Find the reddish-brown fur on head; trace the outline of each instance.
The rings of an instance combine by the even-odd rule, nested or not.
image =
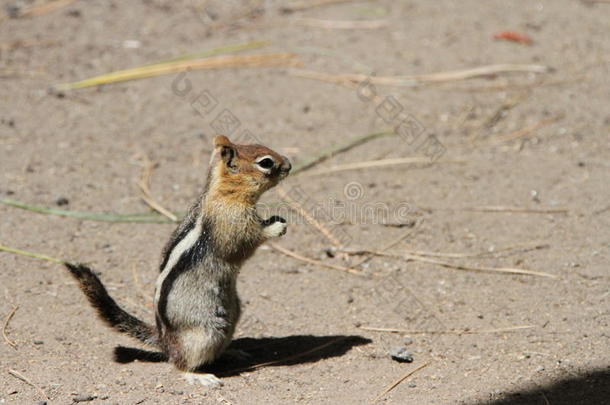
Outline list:
[[[215,154],[217,155],[216,164],[212,178],[213,184],[210,190],[217,196],[237,203],[250,204],[255,204],[262,193],[278,184],[281,180],[287,176],[291,168],[290,162],[287,158],[264,146],[256,144],[234,144],[226,136],[216,136],[214,140]]]

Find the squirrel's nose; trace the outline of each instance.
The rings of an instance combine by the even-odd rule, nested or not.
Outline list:
[[[287,157],[283,156],[283,162],[281,166],[280,167],[281,171],[287,173],[291,170],[292,166],[289,159]]]

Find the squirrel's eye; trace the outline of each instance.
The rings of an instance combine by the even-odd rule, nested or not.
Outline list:
[[[270,158],[265,158],[256,163],[262,168],[265,169],[271,169],[274,165],[275,162]]]

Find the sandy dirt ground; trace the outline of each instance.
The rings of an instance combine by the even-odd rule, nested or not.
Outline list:
[[[415,140],[402,133],[381,137],[336,155],[286,180],[283,187],[333,235],[330,239],[299,215],[285,209],[290,231],[276,244],[322,263],[356,268],[360,275],[307,263],[264,245],[241,271],[238,288],[245,308],[234,345],[253,355],[247,362],[216,364],[225,386],[212,390],[190,385],[167,363],[114,363],[111,354],[117,344],[137,348],[137,343],[104,327],[61,265],[0,251],[0,311],[2,326],[13,311],[0,343],[0,403],[67,404],[83,400],[103,404],[342,404],[380,402],[390,404],[610,404],[610,3],[572,0],[534,1],[350,1],[286,12],[288,1],[210,2],[207,12],[199,1],[78,1],[43,14],[0,21],[0,197],[48,208],[101,213],[151,213],[136,183],[147,161],[155,164],[150,185],[153,198],[171,211],[184,211],[198,194],[205,178],[212,136],[227,129],[215,119],[225,109],[246,130],[299,164],[329,147],[366,134],[394,129],[398,110],[421,135]],[[175,224],[116,223],[41,214],[0,203],[0,244],[92,265],[121,305],[149,322],[153,320],[151,300],[162,248]],[[547,73],[502,73],[468,80],[359,88],[295,76],[291,66],[192,71],[54,94],[47,91],[50,86],[222,46],[263,40],[269,45],[240,54],[287,52],[296,54],[303,69],[330,74],[358,73],[375,77],[446,72],[500,64],[532,64],[549,68]],[[554,277],[470,271],[400,257],[339,255],[331,239],[345,250],[369,250],[403,254],[408,251],[472,254],[427,259],[474,267],[527,269],[546,273]],[[437,140],[445,152],[432,163],[416,163],[337,171],[336,166],[382,159],[425,158],[439,150],[424,142]],[[509,30],[530,36],[531,44],[494,39],[494,35]],[[388,354],[398,346],[412,353],[413,363],[398,363]],[[266,196],[266,210],[283,209],[277,189]],[[18,15],[30,2],[2,1]],[[409,372],[415,372],[385,394],[387,388]],[[375,332],[369,328],[401,329],[402,333]]]

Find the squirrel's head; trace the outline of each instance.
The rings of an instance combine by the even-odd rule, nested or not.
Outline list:
[[[262,193],[275,186],[289,174],[291,167],[291,163],[287,158],[264,146],[256,144],[234,144],[226,136],[215,136],[214,141],[214,151],[212,161],[212,177],[214,193],[224,198],[246,203],[255,203]]]

